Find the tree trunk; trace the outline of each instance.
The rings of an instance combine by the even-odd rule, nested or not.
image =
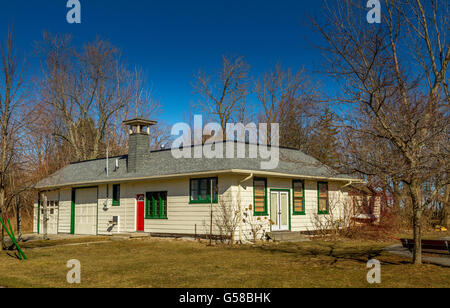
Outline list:
[[[4,233],[3,226],[0,226],[1,230],[0,235],[0,251],[4,250],[3,249],[4,237]],[[0,212],[0,218],[2,214],[2,213],[1,209]]]
[[[3,220],[3,212],[5,197],[5,192],[3,188],[4,187],[0,187],[0,216]],[[2,251],[4,246],[4,232],[3,225],[0,224],[1,231],[0,236],[0,251]]]
[[[443,202],[443,212],[444,210],[443,217],[443,223],[449,230],[450,228],[450,185],[446,185],[445,190],[445,192]]]
[[[20,241],[22,240],[21,215],[21,210],[20,212],[21,206],[21,199],[19,195],[17,199],[16,209],[17,227],[17,241],[21,242]]]
[[[420,186],[415,183],[413,183],[410,188],[413,210],[413,223],[414,239],[413,262],[414,264],[418,265],[422,264],[422,228],[421,224],[422,214],[423,211],[420,197],[420,193],[419,188]]]
[[[401,195],[399,187],[399,182],[394,180],[393,183],[393,196],[394,208],[396,212],[398,212],[400,208],[400,203]]]

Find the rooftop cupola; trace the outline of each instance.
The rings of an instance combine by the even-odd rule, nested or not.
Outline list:
[[[127,164],[129,173],[136,173],[142,168],[146,153],[149,151],[149,142],[150,126],[157,124],[157,122],[148,120],[141,118],[137,118],[125,121],[124,120],[123,124],[128,126],[128,132],[129,136],[128,143],[128,160]]]

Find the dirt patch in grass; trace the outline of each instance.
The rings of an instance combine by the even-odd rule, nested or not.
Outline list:
[[[100,245],[80,246],[63,246],[25,251],[29,257],[28,261],[22,262],[0,253],[0,285],[10,287],[194,287],[198,288],[219,287],[231,288],[296,287],[450,287],[450,269],[432,265],[415,266],[410,264],[409,259],[382,251],[386,244],[372,242],[368,243],[353,241],[337,242],[322,242],[316,241],[300,243],[267,244],[255,246],[238,246],[234,247],[222,246],[208,247],[201,243],[176,240],[146,239],[105,243]],[[382,264],[382,284],[375,286],[367,283],[367,260],[377,258]],[[71,259],[78,259],[81,263],[81,284],[74,286],[66,283],[67,263]]]
[[[20,247],[24,249],[40,248],[67,245],[85,243],[105,241],[109,241],[110,237],[103,236],[99,236],[97,237],[87,237],[75,238],[55,240],[37,240],[21,243],[20,242]]]

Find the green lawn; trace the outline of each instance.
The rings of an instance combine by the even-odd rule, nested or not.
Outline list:
[[[0,252],[0,287],[73,287],[66,282],[67,269],[66,264],[69,259],[78,259],[81,263],[81,283],[78,287],[243,287],[373,287],[366,282],[366,265],[368,259],[375,258],[381,261],[382,284],[378,287],[450,287],[450,269],[432,265],[414,266],[410,264],[408,259],[382,252],[382,248],[390,243],[365,243],[353,241],[339,242],[311,242],[291,244],[267,244],[258,246],[230,247],[223,246],[209,247],[202,243],[171,240],[147,239],[143,240],[118,241],[76,246],[65,246],[34,249],[24,249],[30,260],[21,262],[9,256],[4,252]]]

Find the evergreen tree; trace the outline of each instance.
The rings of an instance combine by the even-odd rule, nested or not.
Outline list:
[[[339,149],[339,130],[335,124],[335,116],[329,108],[326,108],[319,117],[315,125],[311,138],[311,142],[309,154],[328,166],[336,168],[339,167],[340,160]]]

